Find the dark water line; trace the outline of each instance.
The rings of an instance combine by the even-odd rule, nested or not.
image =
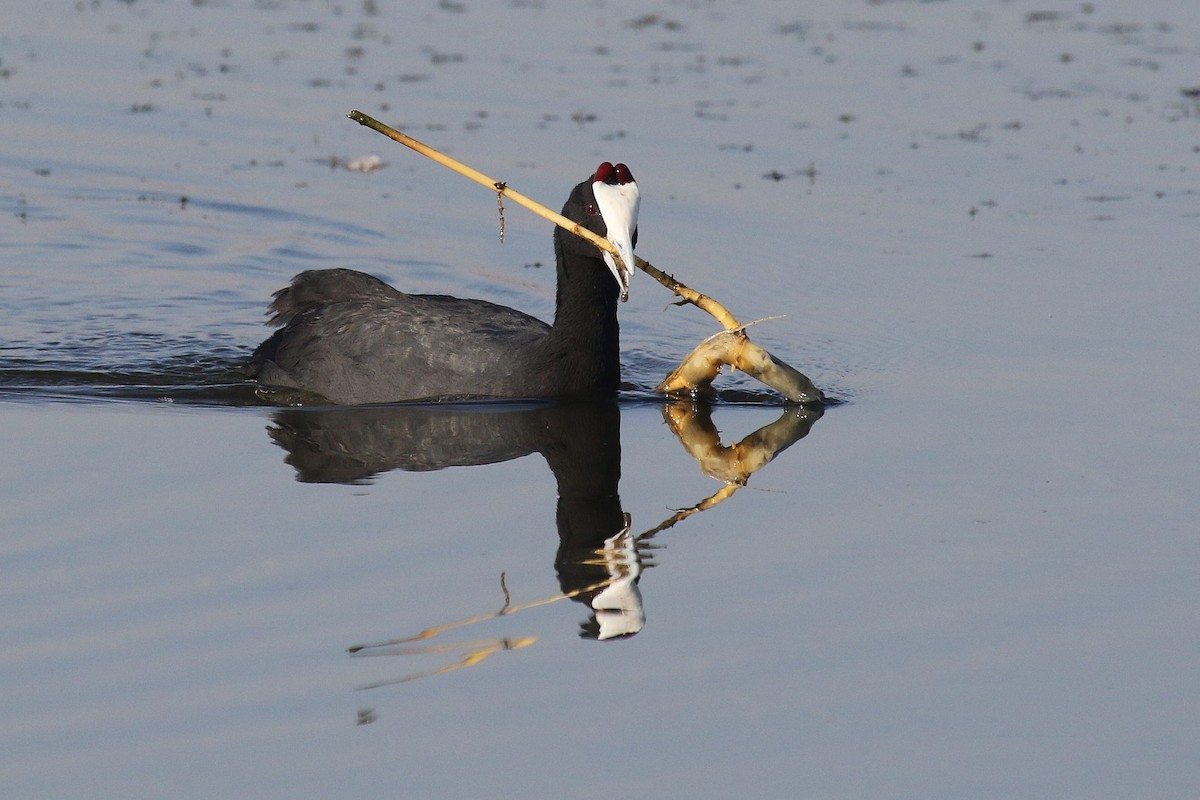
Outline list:
[[[52,347],[9,345],[0,347],[0,399],[31,403],[44,401],[99,402],[118,400],[182,403],[220,407],[310,405],[313,399],[262,393],[245,368],[253,347],[227,338],[170,337],[129,333],[93,337]],[[621,384],[618,400],[622,405],[661,404],[665,398],[655,391],[661,368],[636,355],[621,366],[627,380]],[[701,399],[712,404],[778,407],[788,405],[780,396],[742,380]],[[477,405],[490,401],[466,400]]]
[[[274,407],[292,405],[261,394],[258,385],[246,375],[242,360],[179,358],[178,369],[130,370],[65,369],[46,365],[22,365],[0,359],[0,401],[35,402],[100,402],[120,400],[178,403],[222,407]],[[782,408],[786,402],[774,393],[727,389],[702,398],[705,402],[721,405],[745,405]],[[659,405],[665,398],[653,390],[653,384],[624,383],[618,395],[617,401],[624,406]],[[458,403],[477,406],[498,405],[494,400],[463,400]],[[841,401],[831,398],[826,405],[838,405]]]

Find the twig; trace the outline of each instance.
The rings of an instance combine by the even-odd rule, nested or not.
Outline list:
[[[500,196],[506,197],[572,233],[587,240],[602,250],[611,254],[621,265],[625,266],[617,249],[605,238],[598,235],[508,186],[505,182],[498,181],[375,119],[359,111],[353,111],[348,114],[349,118],[386,136],[486,187]]]
[[[703,343],[670,375],[656,389],[667,394],[693,393],[709,387],[724,363],[753,376],[796,403],[820,403],[824,396],[807,377],[752,342],[746,334],[743,325],[718,301],[692,289],[635,255],[635,265],[680,298],[680,302],[697,306],[714,317],[724,329],[722,333]],[[349,118],[386,136],[486,187],[497,194],[497,202],[506,197],[570,232],[592,243],[625,266],[617,249],[608,240],[498,181],[355,109],[348,114]]]
[[[509,187],[505,182],[499,181],[355,109],[348,114],[349,118],[386,136],[486,187],[497,194],[497,198],[506,197],[570,232],[587,240],[619,260],[621,255],[609,241],[523,194]],[[739,329],[743,326],[724,306],[714,299],[692,289],[652,265],[640,257],[635,256],[636,266],[683,300],[708,312],[727,330]]]
[[[635,262],[639,268],[677,296],[684,302],[694,305],[712,315],[722,326],[727,331],[733,331],[743,328],[742,324],[721,304],[714,299],[692,289],[677,280],[672,276],[665,273],[640,257],[635,256]]]

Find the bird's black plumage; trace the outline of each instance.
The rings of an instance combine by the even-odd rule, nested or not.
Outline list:
[[[273,297],[271,323],[283,326],[253,352],[250,366],[259,384],[297,389],[322,396],[336,405],[469,397],[524,398],[600,396],[613,393],[619,384],[619,333],[616,312],[620,289],[598,248],[557,226],[553,234],[558,274],[555,319],[551,325],[516,310],[485,301],[438,295],[408,295],[365,273],[344,269],[313,270],[301,273]],[[576,186],[563,208],[563,215],[600,235],[609,235],[593,183],[633,183],[625,165],[614,168],[605,162],[594,176]],[[636,195],[632,221],[636,225]]]

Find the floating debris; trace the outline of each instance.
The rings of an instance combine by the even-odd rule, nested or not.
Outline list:
[[[344,163],[345,169],[352,171],[367,173],[373,172],[383,168],[385,164],[381,157],[376,154],[371,154],[354,158]]]

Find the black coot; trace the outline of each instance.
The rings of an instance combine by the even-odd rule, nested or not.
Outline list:
[[[557,271],[556,313],[552,325],[510,308],[483,301],[439,295],[407,295],[366,274],[348,269],[313,270],[297,274],[290,286],[275,293],[270,323],[283,326],[255,350],[250,365],[259,384],[305,390],[339,405],[450,398],[532,398],[605,395],[615,392],[619,381],[617,299],[628,292],[629,275],[617,269],[613,259],[579,237],[556,227],[554,237]],[[592,177],[576,186],[562,210],[563,215],[610,240],[632,268],[639,198],[638,188],[626,165],[604,162]]]

